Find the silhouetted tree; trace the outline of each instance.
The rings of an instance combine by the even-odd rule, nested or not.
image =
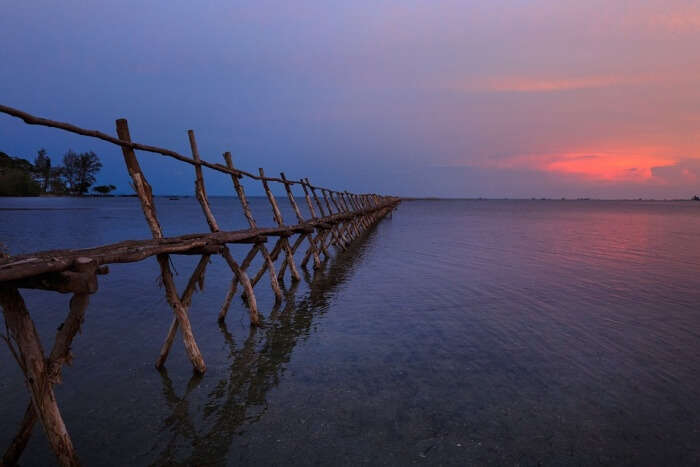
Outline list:
[[[0,151],[0,196],[22,196],[37,195],[41,193],[41,188],[34,178],[34,166],[28,161],[22,158],[16,157],[12,157]]]
[[[93,151],[78,154],[70,150],[64,156],[63,161],[64,165],[63,174],[69,188],[70,192],[80,195],[86,193],[95,181],[95,174],[101,169],[102,165],[97,156]]]
[[[0,171],[0,196],[35,196],[40,194],[41,188],[33,179],[30,172],[22,171],[18,169],[8,169],[4,171]]]
[[[103,195],[105,195],[116,189],[116,186],[109,184],[111,185],[102,185],[94,187],[93,186],[93,191],[94,191]]]
[[[42,148],[38,150],[38,154],[34,161],[34,165],[38,181],[40,184],[42,193],[46,193],[48,191],[50,182],[51,174],[51,161],[50,157],[46,155],[46,150]]]
[[[50,189],[51,193],[56,194],[64,194],[67,192],[66,185],[64,178],[64,168],[59,166],[60,167],[52,167],[50,175]]]

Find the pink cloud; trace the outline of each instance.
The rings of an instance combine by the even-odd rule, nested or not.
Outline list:
[[[588,77],[560,78],[542,78],[512,77],[494,78],[487,80],[484,86],[485,90],[499,92],[543,92],[598,88],[624,84],[633,84],[649,80],[641,77],[605,76],[590,76]]]
[[[482,77],[470,77],[462,79],[453,79],[449,81],[446,87],[453,90],[467,92],[522,92],[526,93],[549,92],[604,88],[616,86],[667,85],[694,84],[700,79],[700,69],[697,65],[693,64],[662,71],[629,73],[615,73],[612,66],[610,73],[597,75],[585,74],[564,76],[555,74],[529,74],[497,75]]]
[[[647,17],[647,24],[651,29],[675,33],[691,33],[700,32],[700,10],[696,7],[692,7],[682,11],[675,11],[667,12]]]
[[[652,181],[668,167],[675,167],[679,162],[679,158],[668,156],[658,148],[641,147],[615,151],[600,151],[572,152],[549,154],[534,154],[513,156],[489,165],[493,167],[516,169],[527,169],[574,176],[583,180],[611,182],[645,182]],[[672,176],[676,177],[680,174],[674,171]],[[690,171],[686,176],[690,176]]]

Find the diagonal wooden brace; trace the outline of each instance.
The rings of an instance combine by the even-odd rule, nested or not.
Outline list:
[[[186,351],[195,371],[202,374],[206,371],[206,366],[194,337],[186,306],[182,302],[178,296],[176,287],[170,267],[169,260],[169,255],[165,254],[157,255],[157,259],[161,269],[161,275],[166,293],[166,299],[172,308],[181,331]]]
[[[0,286],[0,302],[9,334],[8,343],[12,341],[17,344],[16,356],[25,376],[25,381],[31,395],[33,409],[42,425],[50,445],[57,457],[59,464],[66,466],[76,466],[80,465],[71,440],[64,423],[55,397],[47,363],[36,328],[27,310],[24,300],[16,288],[5,286]]]
[[[69,303],[69,312],[65,320],[58,329],[52,350],[46,362],[46,369],[48,381],[52,388],[54,384],[60,383],[62,365],[72,362],[71,348],[72,342],[82,325],[89,301],[89,295],[97,291],[97,281],[96,276],[101,270],[96,263],[88,258],[77,258],[74,263],[72,274],[76,281],[76,289],[80,292],[75,292]],[[20,429],[3,456],[0,465],[10,466],[16,464],[30,438],[34,426],[38,418],[38,414],[31,399],[24,414]]]
[[[201,256],[200,261],[191,275],[186,287],[179,300],[185,308],[189,309],[192,297],[198,285],[202,289],[204,274],[209,261],[210,255],[206,254]],[[162,368],[168,356],[171,347],[179,327],[179,322],[177,318],[173,318],[167,335],[164,343],[161,349],[160,354],[155,364],[156,368]]]
[[[220,323],[224,320],[228,310],[228,304],[230,300],[235,292],[235,288],[236,280],[242,284],[248,304],[251,325],[258,325],[260,321],[258,312],[257,303],[250,280],[245,270],[249,265],[258,249],[257,243],[251,250],[243,264],[239,266],[233,258],[228,248],[224,248],[222,255],[233,272],[235,277],[227,298],[228,303],[221,309],[218,319]]]

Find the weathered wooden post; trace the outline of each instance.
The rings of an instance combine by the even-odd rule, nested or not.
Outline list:
[[[79,466],[78,458],[58,407],[52,385],[49,378],[47,364],[38,334],[28,312],[23,298],[15,287],[0,284],[0,302],[8,331],[8,346],[12,340],[17,344],[17,349],[13,351],[25,376],[25,381],[31,395],[32,405],[43,427],[50,445],[57,457],[59,463],[64,466]]]
[[[265,267],[269,273],[271,287],[275,294],[277,300],[282,299],[282,293],[276,275],[274,263],[263,241],[256,244],[263,255],[265,262]],[[245,216],[251,229],[256,229],[257,225],[251,211],[246,197],[244,188],[240,182],[238,176],[231,174],[231,177]],[[225,152],[224,157],[227,167],[233,170],[234,167],[230,152]],[[250,294],[254,298],[252,291],[253,284],[249,293],[248,288],[244,283],[246,295]]]
[[[314,199],[318,206],[320,211],[325,218],[326,215],[323,206],[320,201],[316,193],[315,188],[310,183],[308,177],[305,180],[312,192]],[[344,249],[345,247],[343,243],[339,240],[338,235],[337,228],[338,230],[338,224],[333,224],[331,228],[331,235],[335,240],[337,245]],[[328,217],[334,214],[326,198],[326,202],[328,210]],[[321,189],[322,194],[325,198],[325,189]]]
[[[317,217],[312,203],[309,195],[306,183],[303,179],[298,183],[300,183],[303,189],[305,195],[305,199],[312,219],[316,219]]]
[[[161,276],[166,292],[166,298],[173,310],[182,332],[183,340],[187,353],[196,372],[204,373],[207,369],[194,337],[186,308],[180,302],[170,267],[168,254],[158,254],[157,258],[161,271]],[[157,218],[151,189],[142,172],[132,147],[124,145],[122,149],[124,159],[138,196],[145,216],[154,238],[159,239],[163,237],[162,230]],[[117,133],[120,140],[131,143],[127,120],[123,119],[116,120]]]
[[[339,235],[342,240],[342,243],[344,248],[351,243],[354,238],[353,233],[350,227],[353,223],[349,220],[345,220],[342,224],[339,229]],[[337,201],[333,194],[339,194],[331,190],[329,190],[330,197],[337,209],[339,213],[347,214],[348,210],[346,206],[341,202],[339,196]]]
[[[344,245],[338,235],[338,224],[334,223],[331,227],[330,231],[330,235],[329,244],[334,245],[340,248],[344,249]],[[334,213],[328,198],[326,189],[321,189],[322,194],[327,208],[330,216],[338,213]]]
[[[283,227],[284,225],[282,216],[274,196],[271,191],[267,182],[267,178],[265,177],[263,168],[259,168],[260,177],[264,189],[273,211],[273,216],[278,226]],[[282,243],[282,247],[285,252],[286,257],[285,259],[287,264],[289,265],[291,274],[294,281],[299,281],[300,277],[294,261],[293,254],[286,235],[283,235],[280,239]],[[280,272],[278,279],[282,280],[284,270],[280,268]]]
[[[218,232],[219,228],[211,210],[208,201],[205,190],[201,166],[201,159],[198,150],[193,130],[188,130],[188,135],[195,164],[195,169],[196,177],[195,188],[197,192],[197,198],[202,208],[208,223],[212,232]],[[249,297],[249,312],[251,324],[256,325],[259,323],[259,319],[255,297],[244,267],[241,267],[237,264],[226,245],[223,245],[221,251],[223,257],[231,269],[237,279],[243,284],[246,291],[250,293]],[[220,320],[224,319],[228,305],[220,311],[219,318]],[[254,247],[251,251],[253,255],[257,252],[258,248]],[[226,304],[230,303],[228,296]]]
[[[56,384],[60,383],[62,365],[72,362],[71,347],[73,339],[80,330],[87,308],[89,300],[89,295],[97,291],[97,274],[103,274],[107,272],[107,267],[98,268],[94,260],[84,257],[79,257],[74,260],[72,270],[56,278],[38,282],[37,287],[58,291],[62,293],[74,293],[69,303],[69,312],[65,320],[58,329],[52,350],[46,361],[46,382],[49,386],[49,391]],[[20,428],[0,461],[0,465],[16,465],[30,438],[34,426],[39,416],[31,399],[25,411]],[[13,354],[17,356],[12,347]],[[9,339],[7,344],[11,346]]]
[[[317,247],[312,233],[300,235],[307,237],[310,247],[301,263],[301,267],[305,267],[308,261],[310,254],[313,254],[314,262],[314,269],[320,268],[321,264]],[[289,182],[286,178],[283,172],[281,172],[280,176],[282,180],[290,202],[294,210],[299,224],[306,223],[297,204],[291,189],[292,182]]]
[[[305,180],[312,193],[312,195],[319,209],[320,214],[321,212],[321,217],[326,217],[326,214],[322,205],[316,193],[315,187],[311,184],[308,178],[305,179]],[[331,215],[330,211],[328,215]]]
[[[319,232],[317,239],[320,239],[320,248],[326,258],[330,257],[330,253],[329,253],[325,244],[325,238],[328,232],[333,232],[333,227],[326,224],[317,226],[317,229]],[[315,211],[309,195],[307,184],[302,178],[299,182],[303,189],[307,205],[309,209],[312,219],[316,220],[317,219]]]
[[[210,254],[202,255],[198,264],[191,275],[187,285],[180,299],[184,308],[189,308],[193,296],[199,283],[201,289],[206,268],[209,262]],[[164,365],[177,332],[179,325],[177,319],[173,319],[156,363],[156,368],[162,368]]]
[[[333,214],[333,210],[332,209],[329,201],[327,195],[327,190],[323,189],[321,190],[328,210],[330,214]]]

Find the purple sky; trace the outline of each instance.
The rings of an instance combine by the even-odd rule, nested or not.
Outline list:
[[[16,2],[0,16],[1,103],[39,115],[113,133],[115,118],[128,118],[134,140],[189,153],[186,130],[194,128],[203,158],[220,163],[222,151],[232,151],[237,167],[253,171],[262,166],[269,175],[284,170],[290,179],[308,175],[314,183],[355,191],[375,191],[410,196],[489,197],[625,197],[688,198],[700,190],[700,7],[697,2],[652,0],[635,2],[581,1],[284,1],[212,2]],[[105,165],[97,182],[114,184],[128,193],[128,177],[117,147],[0,116],[0,151],[33,159],[40,146],[58,161],[67,149],[97,151]],[[157,194],[192,193],[192,168],[144,154],[141,162]],[[206,176],[211,194],[232,194],[229,180],[221,176]]]

